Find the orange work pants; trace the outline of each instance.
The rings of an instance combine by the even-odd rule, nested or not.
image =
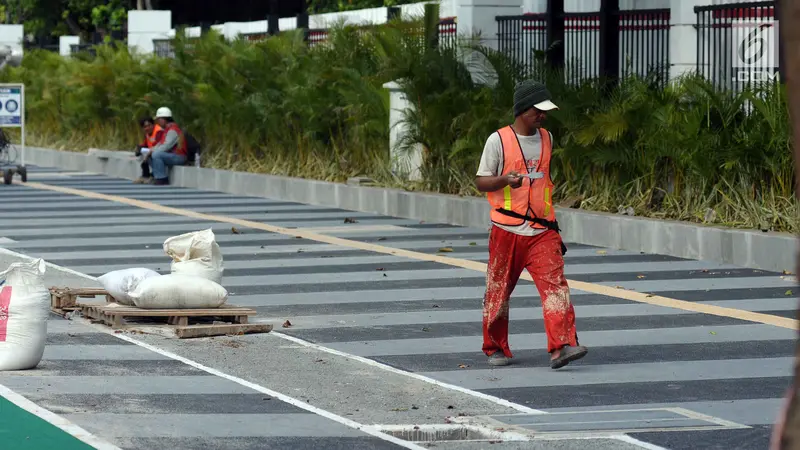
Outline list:
[[[551,229],[535,236],[520,236],[493,225],[489,240],[489,258],[486,281],[487,285],[483,305],[483,331],[484,337],[483,352],[489,356],[500,350],[508,357],[513,357],[508,343],[509,309],[509,299],[524,268],[528,270],[533,279],[542,300],[542,309],[549,353],[567,345],[578,346],[574,309],[571,303],[569,289],[564,273],[564,262],[561,250],[561,236]]]

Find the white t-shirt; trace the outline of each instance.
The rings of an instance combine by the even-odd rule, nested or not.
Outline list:
[[[499,133],[495,132],[489,136],[485,145],[478,170],[476,176],[499,176],[503,171],[503,167],[504,159],[502,143]],[[541,152],[542,140],[538,131],[535,135],[527,136],[517,135],[529,172],[535,171],[541,157]],[[510,232],[520,235],[529,236],[534,236],[547,230],[532,228],[530,222],[526,222],[518,226],[507,226],[494,223],[493,225]],[[549,133],[552,142],[552,133]]]

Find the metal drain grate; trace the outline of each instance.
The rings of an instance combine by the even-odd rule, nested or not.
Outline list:
[[[382,425],[374,426],[377,430],[403,440],[415,443],[450,442],[454,441],[469,442],[506,441],[529,441],[530,437],[514,432],[493,430],[489,428],[468,424],[457,424],[437,425]]]
[[[499,427],[505,426],[518,431],[532,433],[537,436],[552,434],[618,434],[634,432],[714,430],[748,428],[748,426],[734,423],[681,408],[655,408],[652,409],[602,410],[571,412],[559,412],[543,414],[517,414],[488,416],[483,419]]]

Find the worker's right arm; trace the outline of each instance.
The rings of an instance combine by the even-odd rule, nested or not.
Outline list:
[[[509,186],[516,188],[520,187],[522,183],[522,178],[517,172],[512,172],[506,175],[500,175],[502,172],[503,152],[501,140],[498,133],[493,133],[487,140],[482,155],[478,171],[476,175],[475,184],[476,188],[481,192],[493,192]]]
[[[166,134],[163,143],[154,146],[151,153],[154,153],[171,150],[178,142],[178,134],[173,130],[169,130]]]

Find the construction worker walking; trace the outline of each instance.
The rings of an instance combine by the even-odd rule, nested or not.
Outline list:
[[[483,308],[484,353],[489,357],[489,364],[495,366],[508,365],[513,356],[508,343],[509,299],[524,268],[531,274],[541,298],[551,368],[557,369],[585,356],[589,349],[578,344],[574,310],[570,300],[570,292],[564,273],[564,256],[566,249],[561,238],[552,202],[554,184],[550,176],[550,164],[552,152],[552,134],[540,126],[548,112],[557,108],[545,86],[535,81],[525,81],[516,86],[514,96],[514,123],[495,132],[487,139],[475,183],[480,192],[486,192],[491,208],[492,225],[489,241],[489,259]]]

